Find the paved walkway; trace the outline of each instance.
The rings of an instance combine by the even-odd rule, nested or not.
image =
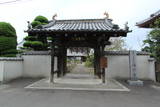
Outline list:
[[[94,79],[95,78],[93,70],[93,68],[89,68],[84,66],[84,64],[77,64],[72,70],[71,72],[67,74],[63,77],[61,78],[75,79]]]
[[[65,77],[57,78],[55,76],[54,83],[50,83],[49,80],[50,79],[43,79],[32,84],[26,87],[26,88],[33,89],[60,89],[67,90],[65,89],[72,90],[84,90],[105,91],[128,91],[130,90],[115,80],[111,79],[106,80],[106,83],[104,84],[101,79],[95,78],[93,71],[92,71],[88,68],[81,64],[78,64],[72,71],[64,76]]]

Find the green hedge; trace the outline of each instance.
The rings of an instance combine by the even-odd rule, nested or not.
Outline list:
[[[17,53],[16,46],[17,46],[16,37],[10,37],[0,36],[0,56],[5,56],[7,54],[16,54]]]
[[[33,21],[31,24],[33,28],[39,25],[42,25],[41,22],[37,21]]]
[[[16,37],[10,37],[0,36],[0,51],[6,50],[9,49],[16,49],[17,42],[16,41]]]
[[[48,19],[45,17],[40,15],[38,16],[34,19],[34,21],[38,21],[43,24],[48,23]]]
[[[37,38],[34,36],[26,36],[24,39],[24,40],[29,41],[35,41]]]
[[[25,47],[31,48],[35,50],[43,50],[43,43],[40,41],[27,41],[22,45]]]
[[[16,32],[14,28],[13,28],[11,24],[4,22],[0,22],[0,36],[14,37],[16,37]]]
[[[91,55],[87,57],[85,64],[86,67],[93,67],[94,63],[94,55]]]

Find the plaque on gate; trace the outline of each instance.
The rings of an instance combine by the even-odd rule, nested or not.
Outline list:
[[[108,64],[107,62],[107,58],[105,57],[101,57],[100,60],[100,67],[103,68],[107,68]]]

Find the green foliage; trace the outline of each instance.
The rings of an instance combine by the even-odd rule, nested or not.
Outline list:
[[[154,27],[153,25],[154,28],[148,35],[146,40],[143,41],[145,46],[142,50],[143,51],[150,52],[152,57],[156,58],[157,61],[160,61],[160,28],[159,30],[160,26],[160,18],[158,19],[154,22]]]
[[[89,67],[93,67],[94,63],[94,55],[91,55],[87,57],[85,64],[85,66]]]
[[[42,16],[37,16],[34,20],[34,22],[33,20],[31,24],[33,28],[34,28],[40,25],[44,25],[48,23],[48,19],[46,17]]]
[[[16,32],[12,25],[8,23],[4,22],[0,22],[0,36],[14,37],[16,37]]]
[[[17,52],[16,48],[17,42],[16,41],[16,37],[10,37],[0,36],[0,56],[5,56],[5,54],[16,54]]]
[[[11,24],[4,22],[0,22],[0,56],[9,56],[7,57],[12,56],[16,56],[17,50],[16,51],[17,41],[16,32],[14,28]]]
[[[41,22],[37,21],[33,21],[31,24],[34,29],[36,26],[42,25]]]
[[[24,47],[20,48],[23,50],[48,50],[48,48],[47,37],[43,36],[31,35],[27,36],[23,39],[26,41],[23,45]],[[43,16],[37,16],[32,22],[31,24],[33,28],[37,27],[36,28],[42,27],[39,25],[43,25],[48,23],[49,22],[47,18]]]
[[[27,41],[22,45],[25,47],[32,48],[34,50],[42,50],[44,45],[43,44],[42,42],[38,41]]]
[[[48,23],[48,19],[45,17],[40,15],[38,16],[33,20],[36,21],[37,21],[43,24],[44,24]]]
[[[26,36],[24,39],[24,40],[29,41],[35,41],[37,38],[34,36]]]
[[[24,42],[23,46],[25,47],[29,47],[27,48],[32,47],[32,41],[27,41],[25,42]]]
[[[34,48],[34,50],[42,50],[43,48],[43,43],[39,41],[33,41],[32,44],[32,48]]]

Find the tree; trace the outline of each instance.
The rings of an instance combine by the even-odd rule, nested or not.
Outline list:
[[[160,18],[158,19],[150,26],[154,29],[151,31],[150,32],[147,36],[147,39],[143,41],[144,43],[144,48],[142,48],[142,51],[145,51],[150,53],[152,57],[153,57],[158,61],[160,61]]]
[[[126,46],[125,41],[121,38],[113,38],[109,41],[111,41],[111,45],[105,47],[105,50],[108,51],[121,51],[128,50],[124,47]]]
[[[0,22],[0,56],[4,56],[8,57],[12,56],[16,56],[17,50],[16,51],[17,41],[16,31],[15,29],[10,23],[2,22]]]
[[[25,42],[23,45],[23,48],[21,49],[34,50],[38,51],[41,50],[47,50],[49,45],[48,46],[47,37],[41,36],[41,37],[34,35],[29,35],[24,38]],[[49,22],[47,18],[43,16],[40,15],[36,17],[35,18],[32,22],[31,24],[33,28],[35,28],[42,25],[48,24]]]

